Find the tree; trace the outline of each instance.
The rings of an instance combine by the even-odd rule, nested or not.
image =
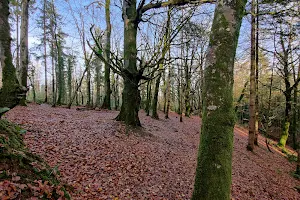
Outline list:
[[[255,133],[256,111],[256,106],[255,102],[256,94],[256,76],[255,69],[256,71],[255,60],[255,56],[256,52],[255,45],[255,18],[256,20],[255,13],[255,0],[252,0],[251,5],[251,50],[250,69],[250,95],[249,102],[250,100],[249,107],[250,118],[249,121],[249,134],[248,141],[247,150],[252,151],[254,150]]]
[[[109,63],[110,57],[110,51],[111,41],[110,43],[111,36],[111,32],[110,13],[110,0],[106,0],[105,3],[105,9],[106,27],[106,33],[105,50],[105,58]],[[103,108],[111,109],[111,94],[112,92],[110,86],[110,68],[108,64],[105,64],[105,73],[104,77],[105,83],[104,81],[105,87],[105,95],[102,107]]]
[[[160,119],[159,118],[157,111],[158,97],[160,82],[164,68],[164,66],[162,62],[160,65],[159,63],[159,68],[158,75],[156,79],[155,86],[154,95],[152,103],[152,118],[156,119]],[[166,28],[162,42],[163,42],[164,49],[167,49],[168,52],[170,48],[170,30],[171,32],[170,27],[171,15],[169,11],[168,10],[168,15],[165,30]]]
[[[164,49],[160,52],[161,56],[154,65],[150,63],[154,61],[152,59],[150,62],[146,62],[145,66],[143,66],[138,69],[137,64],[137,31],[139,23],[142,21],[143,14],[149,10],[163,7],[172,6],[183,5],[191,3],[204,3],[211,2],[206,0],[198,2],[182,0],[178,1],[157,2],[155,3],[151,2],[147,4],[145,0],[141,1],[137,7],[137,0],[124,0],[122,5],[123,7],[122,11],[123,11],[122,15],[124,23],[124,55],[123,57],[124,61],[120,65],[111,64],[110,67],[115,73],[119,73],[123,78],[124,84],[122,95],[122,104],[120,112],[116,119],[120,121],[124,121],[126,124],[134,126],[141,126],[141,124],[138,115],[139,108],[141,100],[139,86],[141,80],[148,80],[152,78],[144,75],[144,70],[150,65],[157,66],[164,61],[164,57],[168,49]],[[102,54],[102,50],[101,46],[94,36],[93,37],[95,42],[98,49],[92,48],[96,54],[105,64],[109,62],[104,58]],[[91,34],[93,35],[92,31],[93,27],[92,25],[91,30]]]
[[[10,28],[8,20],[9,12],[9,0],[2,0],[0,3],[0,28],[1,26],[0,33],[0,62],[2,69],[2,82],[3,84],[0,90],[0,117],[6,111],[14,107],[19,103],[20,99],[24,97],[27,91],[27,89],[19,85],[16,74],[16,70],[12,63],[11,44]]]
[[[43,5],[43,14],[42,18],[43,22],[42,24],[43,28],[43,38],[44,54],[44,65],[45,81],[45,97],[44,102],[47,103],[48,101],[48,85],[47,78],[48,80],[47,71],[47,35],[46,31],[47,31],[46,25],[47,21],[46,17],[47,1],[48,0],[44,0]]]
[[[235,1],[218,1],[216,6],[208,50],[204,78],[203,107],[203,115],[201,132],[201,136],[198,157],[195,182],[192,200],[219,200],[230,200],[232,155],[233,143],[233,129],[235,122],[235,114],[233,106],[233,74],[235,53],[241,24],[244,13],[244,8],[247,0],[237,0]]]
[[[65,72],[63,49],[63,47],[62,42],[63,44],[62,33],[60,32],[56,34],[55,35],[55,43],[57,50],[57,73],[56,77],[57,83],[57,93],[58,93],[56,105],[60,105],[64,102],[65,96],[65,77],[64,70]]]
[[[20,45],[20,75],[19,73],[21,84],[22,86],[27,87],[28,66],[29,62],[28,53],[28,22],[29,14],[28,12],[29,8],[29,4],[30,0],[22,0],[22,7],[21,22],[21,26]],[[24,106],[26,105],[26,95],[25,97],[21,99],[20,104]]]

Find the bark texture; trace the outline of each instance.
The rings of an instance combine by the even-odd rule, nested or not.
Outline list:
[[[251,13],[252,13],[251,18],[251,51],[250,70],[250,84],[249,111],[250,118],[249,119],[249,134],[248,141],[247,150],[252,151],[254,150],[255,133],[256,117],[256,106],[255,102],[256,94],[256,87],[255,70],[256,70],[255,61],[255,18],[254,14],[255,10],[255,0],[252,0]]]
[[[9,0],[2,0],[0,3],[0,58],[0,62],[2,70],[2,82],[3,84],[0,90],[0,108],[8,108],[10,109],[14,107],[19,103],[20,99],[25,96],[27,89],[19,85],[16,74],[16,70],[12,62],[11,46],[11,42],[10,29],[8,21],[9,13]],[[1,112],[0,116],[3,114]]]
[[[137,68],[136,58],[137,56],[136,40],[137,34],[137,28],[138,24],[136,20],[137,19],[136,0],[129,0],[131,1],[123,0],[123,9],[124,31],[124,69],[123,71],[124,87],[122,95],[122,103],[121,110],[119,114],[116,119],[120,121],[124,121],[128,125],[137,126],[141,126],[140,121],[138,117],[138,112],[141,100],[140,96],[139,83],[141,76]]]
[[[21,25],[20,45],[20,81],[22,86],[27,87],[28,67],[29,60],[28,55],[28,24],[29,12],[28,14],[29,6],[29,1],[31,0],[23,0],[22,3]],[[24,106],[26,105],[26,96],[25,96],[21,99],[20,104]]]
[[[207,61],[205,71],[203,99],[203,115],[200,144],[199,149],[196,175],[192,200],[230,200],[231,179],[233,138],[233,129],[235,122],[235,116],[233,104],[233,73],[235,53],[242,19],[246,2],[245,0],[238,0],[234,1],[219,1],[216,6],[207,56]]]
[[[110,50],[111,44],[110,40],[111,36],[111,32],[110,13],[110,0],[106,0],[105,3],[105,8],[106,26],[107,26],[106,30],[106,34],[105,53],[105,57],[108,62],[109,62],[110,58]],[[105,95],[104,100],[102,106],[102,108],[111,109],[111,94],[112,92],[110,86],[110,68],[107,62],[105,65],[105,76],[104,74],[105,83],[104,81],[105,87]]]

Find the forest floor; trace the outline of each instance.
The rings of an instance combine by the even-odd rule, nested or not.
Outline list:
[[[59,168],[63,181],[73,187],[71,194],[72,199],[133,199],[138,200],[147,199],[164,200],[190,199],[193,187],[197,153],[199,139],[200,121],[199,117],[184,118],[184,122],[180,124],[178,115],[170,112],[170,119],[162,119],[164,114],[160,113],[161,120],[155,120],[150,117],[146,117],[142,110],[139,114],[143,128],[131,130],[126,135],[126,127],[113,119],[118,115],[118,111],[96,110],[79,111],[74,108],[70,109],[59,107],[53,108],[47,104],[38,105],[29,103],[28,107],[17,107],[6,114],[6,118],[20,125],[27,130],[24,140],[30,150],[39,155],[48,162],[50,166]],[[292,177],[290,173],[295,170],[296,164],[290,161],[272,145],[272,153],[268,151],[263,137],[259,136],[259,146],[253,153],[246,150],[247,138],[247,130],[236,126],[234,136],[232,198],[236,200],[291,199],[300,199],[300,195],[294,187],[300,185],[300,181]]]

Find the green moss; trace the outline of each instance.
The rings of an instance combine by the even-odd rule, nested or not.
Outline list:
[[[203,106],[203,114],[202,125],[197,167],[196,172],[196,176],[192,200],[230,200],[232,160],[233,138],[233,129],[235,122],[235,114],[233,106],[233,72],[235,52],[244,9],[246,2],[245,0],[231,2],[221,3],[216,7],[207,57],[207,64],[204,77]],[[233,9],[228,9],[229,6]],[[231,11],[236,13],[230,13]]]
[[[278,145],[278,147],[282,148],[283,149],[284,149],[289,135],[289,132],[290,122],[285,122],[284,128],[279,142]]]
[[[52,185],[57,186],[61,184],[55,175],[59,173],[56,167],[52,168],[46,163],[38,156],[31,153],[25,146],[22,136],[25,130],[5,120],[0,120],[0,177],[0,181],[7,180],[11,179],[13,173],[22,178],[21,179],[20,182],[25,184],[29,183],[32,184],[36,184],[33,182],[37,180],[48,181]],[[22,191],[21,196],[28,195],[30,196],[30,189]],[[70,199],[69,195],[63,187],[62,189],[65,193],[65,197]],[[53,197],[59,198],[58,194],[53,193]]]

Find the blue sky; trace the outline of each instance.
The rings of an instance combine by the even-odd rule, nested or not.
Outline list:
[[[78,58],[77,59],[79,65],[83,65],[83,60],[82,48],[80,43],[80,39],[71,10],[72,8],[75,18],[80,21],[80,12],[84,20],[87,40],[91,38],[89,32],[89,28],[93,23],[104,31],[106,26],[105,21],[104,8],[104,0],[100,1],[103,5],[102,7],[95,4],[90,5],[94,0],[69,0],[70,5],[64,0],[54,0],[54,1],[59,13],[62,17],[63,24],[62,28],[64,32],[68,34],[66,41],[66,46],[70,47],[71,49],[77,51]],[[122,50],[123,46],[123,24],[120,6],[120,0],[111,0],[111,12],[112,34],[112,47],[119,46]],[[242,27],[241,29],[239,43],[237,51],[237,58],[247,59],[250,53],[249,50],[250,41],[249,43],[250,30],[249,17],[246,16],[243,21]],[[29,39],[30,47],[33,47],[36,43],[40,43],[39,38],[42,32],[36,25],[36,20],[41,14],[40,9],[35,9],[30,15],[30,22]],[[149,34],[151,35],[148,37],[154,37],[154,32],[149,32],[149,23],[140,23],[140,33]],[[206,5],[199,8],[199,10],[203,9],[212,12],[214,5]],[[41,8],[43,1],[41,0],[36,0],[35,7]],[[193,18],[197,22],[197,18],[202,21],[205,15],[201,15]],[[89,9],[85,9],[89,4]],[[138,39],[138,43],[143,40]],[[159,10],[166,10],[165,8]],[[212,21],[212,14],[210,19]],[[88,45],[86,49],[89,49]],[[49,78],[50,74],[48,74]]]

